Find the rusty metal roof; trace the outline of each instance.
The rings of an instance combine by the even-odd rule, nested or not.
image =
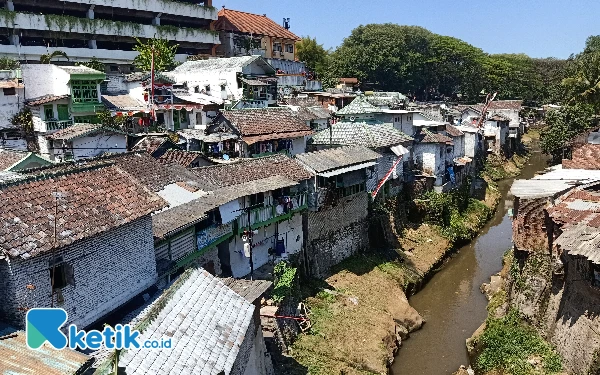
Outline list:
[[[363,146],[347,146],[321,150],[314,152],[299,154],[295,156],[299,161],[318,173],[327,171],[369,161],[376,161],[381,155]]]
[[[48,375],[67,375],[80,374],[91,365],[94,360],[86,355],[70,349],[58,350],[54,349],[47,343],[37,350],[29,349],[26,344],[26,334],[22,331],[17,331],[10,333],[3,329],[4,336],[0,336],[0,374],[5,375],[31,375],[35,374]]]

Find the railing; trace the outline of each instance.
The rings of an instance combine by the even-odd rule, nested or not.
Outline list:
[[[45,126],[47,131],[59,130],[64,129],[73,125],[73,120],[51,120],[47,121],[44,121]]]
[[[198,250],[201,250],[211,245],[224,236],[231,234],[233,231],[233,226],[231,222],[227,224],[219,225],[213,225],[198,232],[196,236],[197,238],[197,242]]]
[[[274,152],[268,152],[257,154],[252,154],[251,156],[252,158],[256,158],[268,156],[277,154],[281,154],[288,155],[290,154],[289,150],[285,149],[283,150],[282,150]]]
[[[294,213],[307,207],[307,193],[302,194],[290,197],[291,203],[291,207],[279,204],[275,205],[271,205],[254,209],[250,211],[250,225],[254,228],[270,224],[272,222],[284,219]],[[242,229],[248,227],[248,213],[242,213],[238,219],[238,228]]]

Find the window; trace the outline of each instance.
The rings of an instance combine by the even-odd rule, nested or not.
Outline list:
[[[49,120],[54,119],[54,112],[53,105],[45,105],[43,106],[44,110],[44,118],[45,120]]]
[[[73,103],[99,103],[98,94],[98,84],[94,81],[84,80],[79,81],[72,81],[72,99]]]
[[[206,93],[210,93],[211,89],[210,85],[205,85],[205,91]]]
[[[73,266],[63,261],[62,257],[58,257],[53,260],[49,262],[49,269],[50,283],[55,291],[62,289],[69,285],[75,286],[74,275],[74,271]]]
[[[257,193],[259,194],[254,194],[250,195],[250,206],[259,205],[264,204],[264,193]]]
[[[64,121],[69,119],[69,112],[68,105],[64,104],[59,104],[57,105],[58,119],[60,121]]]
[[[276,52],[282,52],[282,43],[278,42],[274,42],[276,43],[273,43],[273,51]]]
[[[195,86],[194,88],[194,92],[196,93],[200,93],[200,88],[199,86]]]
[[[285,47],[285,52],[288,53],[294,53],[294,45],[292,44],[286,44]]]
[[[221,84],[220,87],[221,87],[221,91],[226,91],[226,84]]]
[[[119,67],[116,65],[110,65],[110,71],[113,72],[119,72]]]
[[[9,96],[16,95],[16,90],[13,86],[13,88],[5,88],[3,89],[3,93],[5,96]]]

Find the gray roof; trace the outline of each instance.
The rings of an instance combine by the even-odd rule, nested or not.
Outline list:
[[[582,256],[586,258],[590,261],[596,264],[600,264],[600,229],[581,223],[564,229],[562,233],[555,242],[555,244],[560,246],[571,255],[576,256]]]
[[[414,140],[411,137],[396,129],[390,124],[371,124],[364,122],[339,122],[331,126],[331,134],[329,129],[322,130],[314,135],[311,142],[316,145],[361,145],[370,148],[375,148],[388,147]]]
[[[551,197],[565,191],[569,190],[575,186],[574,182],[557,180],[533,180],[535,179],[526,180],[520,179],[522,180],[515,180],[513,183],[510,191],[513,196],[525,199],[534,199],[547,197]]]
[[[368,102],[364,95],[362,95],[357,97],[349,104],[335,113],[338,115],[353,115],[373,113],[382,113],[382,110]]]
[[[259,298],[272,286],[272,282],[265,280],[253,280],[255,281],[241,279],[227,278],[222,280],[228,287],[241,296],[245,298],[248,302],[253,303]]]
[[[205,134],[204,130],[188,129],[183,129],[185,130],[178,131],[178,135],[186,139],[194,139],[202,141],[208,143],[216,143],[227,140],[236,139],[240,138],[237,135],[228,133],[217,133]]]
[[[576,181],[583,184],[595,181],[600,181],[600,170],[578,169],[563,169],[561,165],[551,167],[548,172],[538,175],[533,178],[535,180],[555,180],[572,181]]]
[[[142,341],[150,339],[159,340],[168,337],[172,339],[172,348],[165,350],[129,349],[120,357],[120,365],[125,367],[127,375],[164,374],[197,374],[216,375],[223,371],[227,374],[231,373],[247,335],[253,335],[252,329],[254,306],[244,298],[229,288],[220,280],[202,269],[195,269],[185,274],[168,290],[172,295],[145,329],[140,336]]]
[[[356,164],[377,160],[381,155],[363,146],[346,146],[344,147],[332,148],[314,152],[300,154],[296,155],[297,159],[311,169],[318,173],[323,172]]]
[[[105,73],[85,66],[77,65],[79,66],[57,66],[61,69],[70,74],[103,74]]]
[[[127,94],[103,94],[101,98],[103,104],[110,110],[115,110],[128,112],[129,111],[143,111],[148,108],[146,104]]]
[[[243,56],[239,57],[221,58],[202,60],[188,61],[180,65],[173,70],[172,73],[177,74],[204,72],[231,71],[241,72],[244,67],[259,59],[263,60],[266,65],[270,67],[270,65],[259,56]],[[167,75],[171,75],[168,72]],[[274,69],[272,68],[274,73]]]

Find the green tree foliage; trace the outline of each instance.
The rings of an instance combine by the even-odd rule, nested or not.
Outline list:
[[[105,64],[103,63],[95,57],[93,57],[90,61],[77,63],[77,65],[83,66],[103,72],[105,71]]]
[[[587,39],[586,46],[583,52],[570,58],[569,65],[569,77],[564,79],[562,83],[565,86],[567,98],[570,103],[584,103],[592,105],[595,109],[597,113],[600,109],[600,36],[592,36]]]
[[[318,44],[316,38],[304,37],[300,41],[296,43],[296,50],[298,59],[306,63],[307,67],[319,74],[324,72],[327,65],[328,51],[324,48],[322,44]]]
[[[107,109],[105,109],[97,113],[98,119],[99,117],[100,122],[103,126],[113,128],[118,130],[122,130],[125,126],[127,118],[126,116],[112,116],[111,112]]]
[[[0,57],[0,70],[10,70],[17,69],[21,66],[18,60],[13,59],[9,57]]]
[[[170,45],[168,40],[164,39],[159,39],[153,38],[144,43],[140,39],[136,38],[137,44],[134,48],[134,50],[140,53],[134,60],[134,64],[140,71],[151,71],[151,66],[152,56],[154,53],[154,59],[155,71],[163,72],[173,69],[176,65],[175,56],[178,46],[179,45]]]
[[[594,111],[592,106],[585,104],[566,105],[560,109],[549,112],[546,117],[546,122],[548,126],[543,129],[540,135],[540,146],[545,153],[552,155],[555,162],[559,162],[563,157],[563,149],[567,146],[568,142],[583,132],[589,129],[593,126]]]
[[[70,60],[69,59],[68,55],[64,52],[59,50],[57,50],[51,53],[41,55],[40,59],[40,63],[43,64],[51,64],[52,59],[56,58],[57,57],[63,57],[68,60]]]
[[[25,107],[13,116],[10,121],[12,125],[16,126],[18,128],[25,134],[29,135],[33,135],[33,128],[34,126],[33,121],[33,117],[30,108]]]

